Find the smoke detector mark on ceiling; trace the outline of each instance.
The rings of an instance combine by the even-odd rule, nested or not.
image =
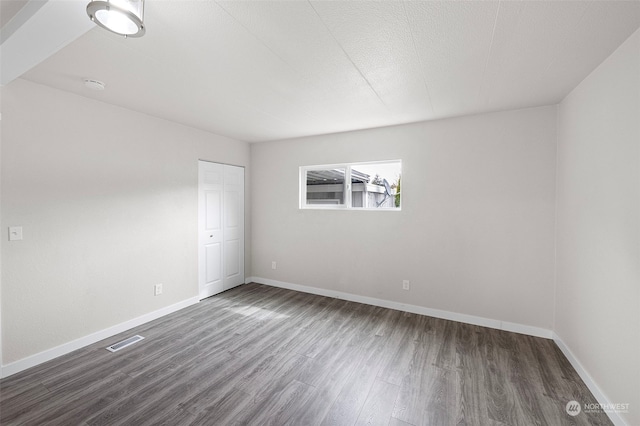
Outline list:
[[[104,82],[92,79],[84,79],[84,86],[92,90],[101,91],[105,89],[105,84]]]

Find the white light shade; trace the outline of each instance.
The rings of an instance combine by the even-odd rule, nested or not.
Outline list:
[[[87,13],[91,20],[100,26],[114,33],[128,37],[139,37],[145,34],[145,28],[143,22],[144,0],[92,0],[87,6]]]

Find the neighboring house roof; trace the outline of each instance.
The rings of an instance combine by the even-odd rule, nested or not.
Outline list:
[[[315,185],[331,183],[344,183],[344,170],[336,169],[330,170],[311,170],[307,171],[307,185]],[[351,171],[351,179],[352,183],[368,183],[371,176],[353,169]]]

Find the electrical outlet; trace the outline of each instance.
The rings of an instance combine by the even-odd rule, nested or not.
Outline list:
[[[403,290],[410,290],[410,281],[408,280],[403,280],[402,283]]]
[[[273,270],[276,270],[277,269],[277,265],[276,261],[272,261],[272,262],[271,266]]]
[[[159,284],[154,285],[154,295],[156,296],[161,295],[163,290],[162,285],[161,283]]]
[[[13,227],[9,227],[9,241],[23,240],[22,226],[15,226]]]

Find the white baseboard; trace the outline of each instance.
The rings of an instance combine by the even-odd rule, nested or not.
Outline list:
[[[458,313],[391,301],[337,291],[295,284],[259,277],[248,277],[246,282],[253,282],[308,293],[382,307],[407,312],[450,320],[497,329],[550,339],[553,337],[553,332],[546,329],[525,325]]]
[[[553,340],[561,350],[596,399],[598,403],[606,406],[612,403],[610,400],[602,391],[569,348],[558,335],[554,331],[553,336]],[[617,426],[627,426],[627,424],[618,412],[606,412],[612,422]],[[578,401],[584,404],[589,402]]]
[[[193,297],[127,321],[80,338],[53,348],[44,351],[0,367],[0,378],[4,378],[76,350],[143,324],[190,306],[199,302],[199,297]]]

